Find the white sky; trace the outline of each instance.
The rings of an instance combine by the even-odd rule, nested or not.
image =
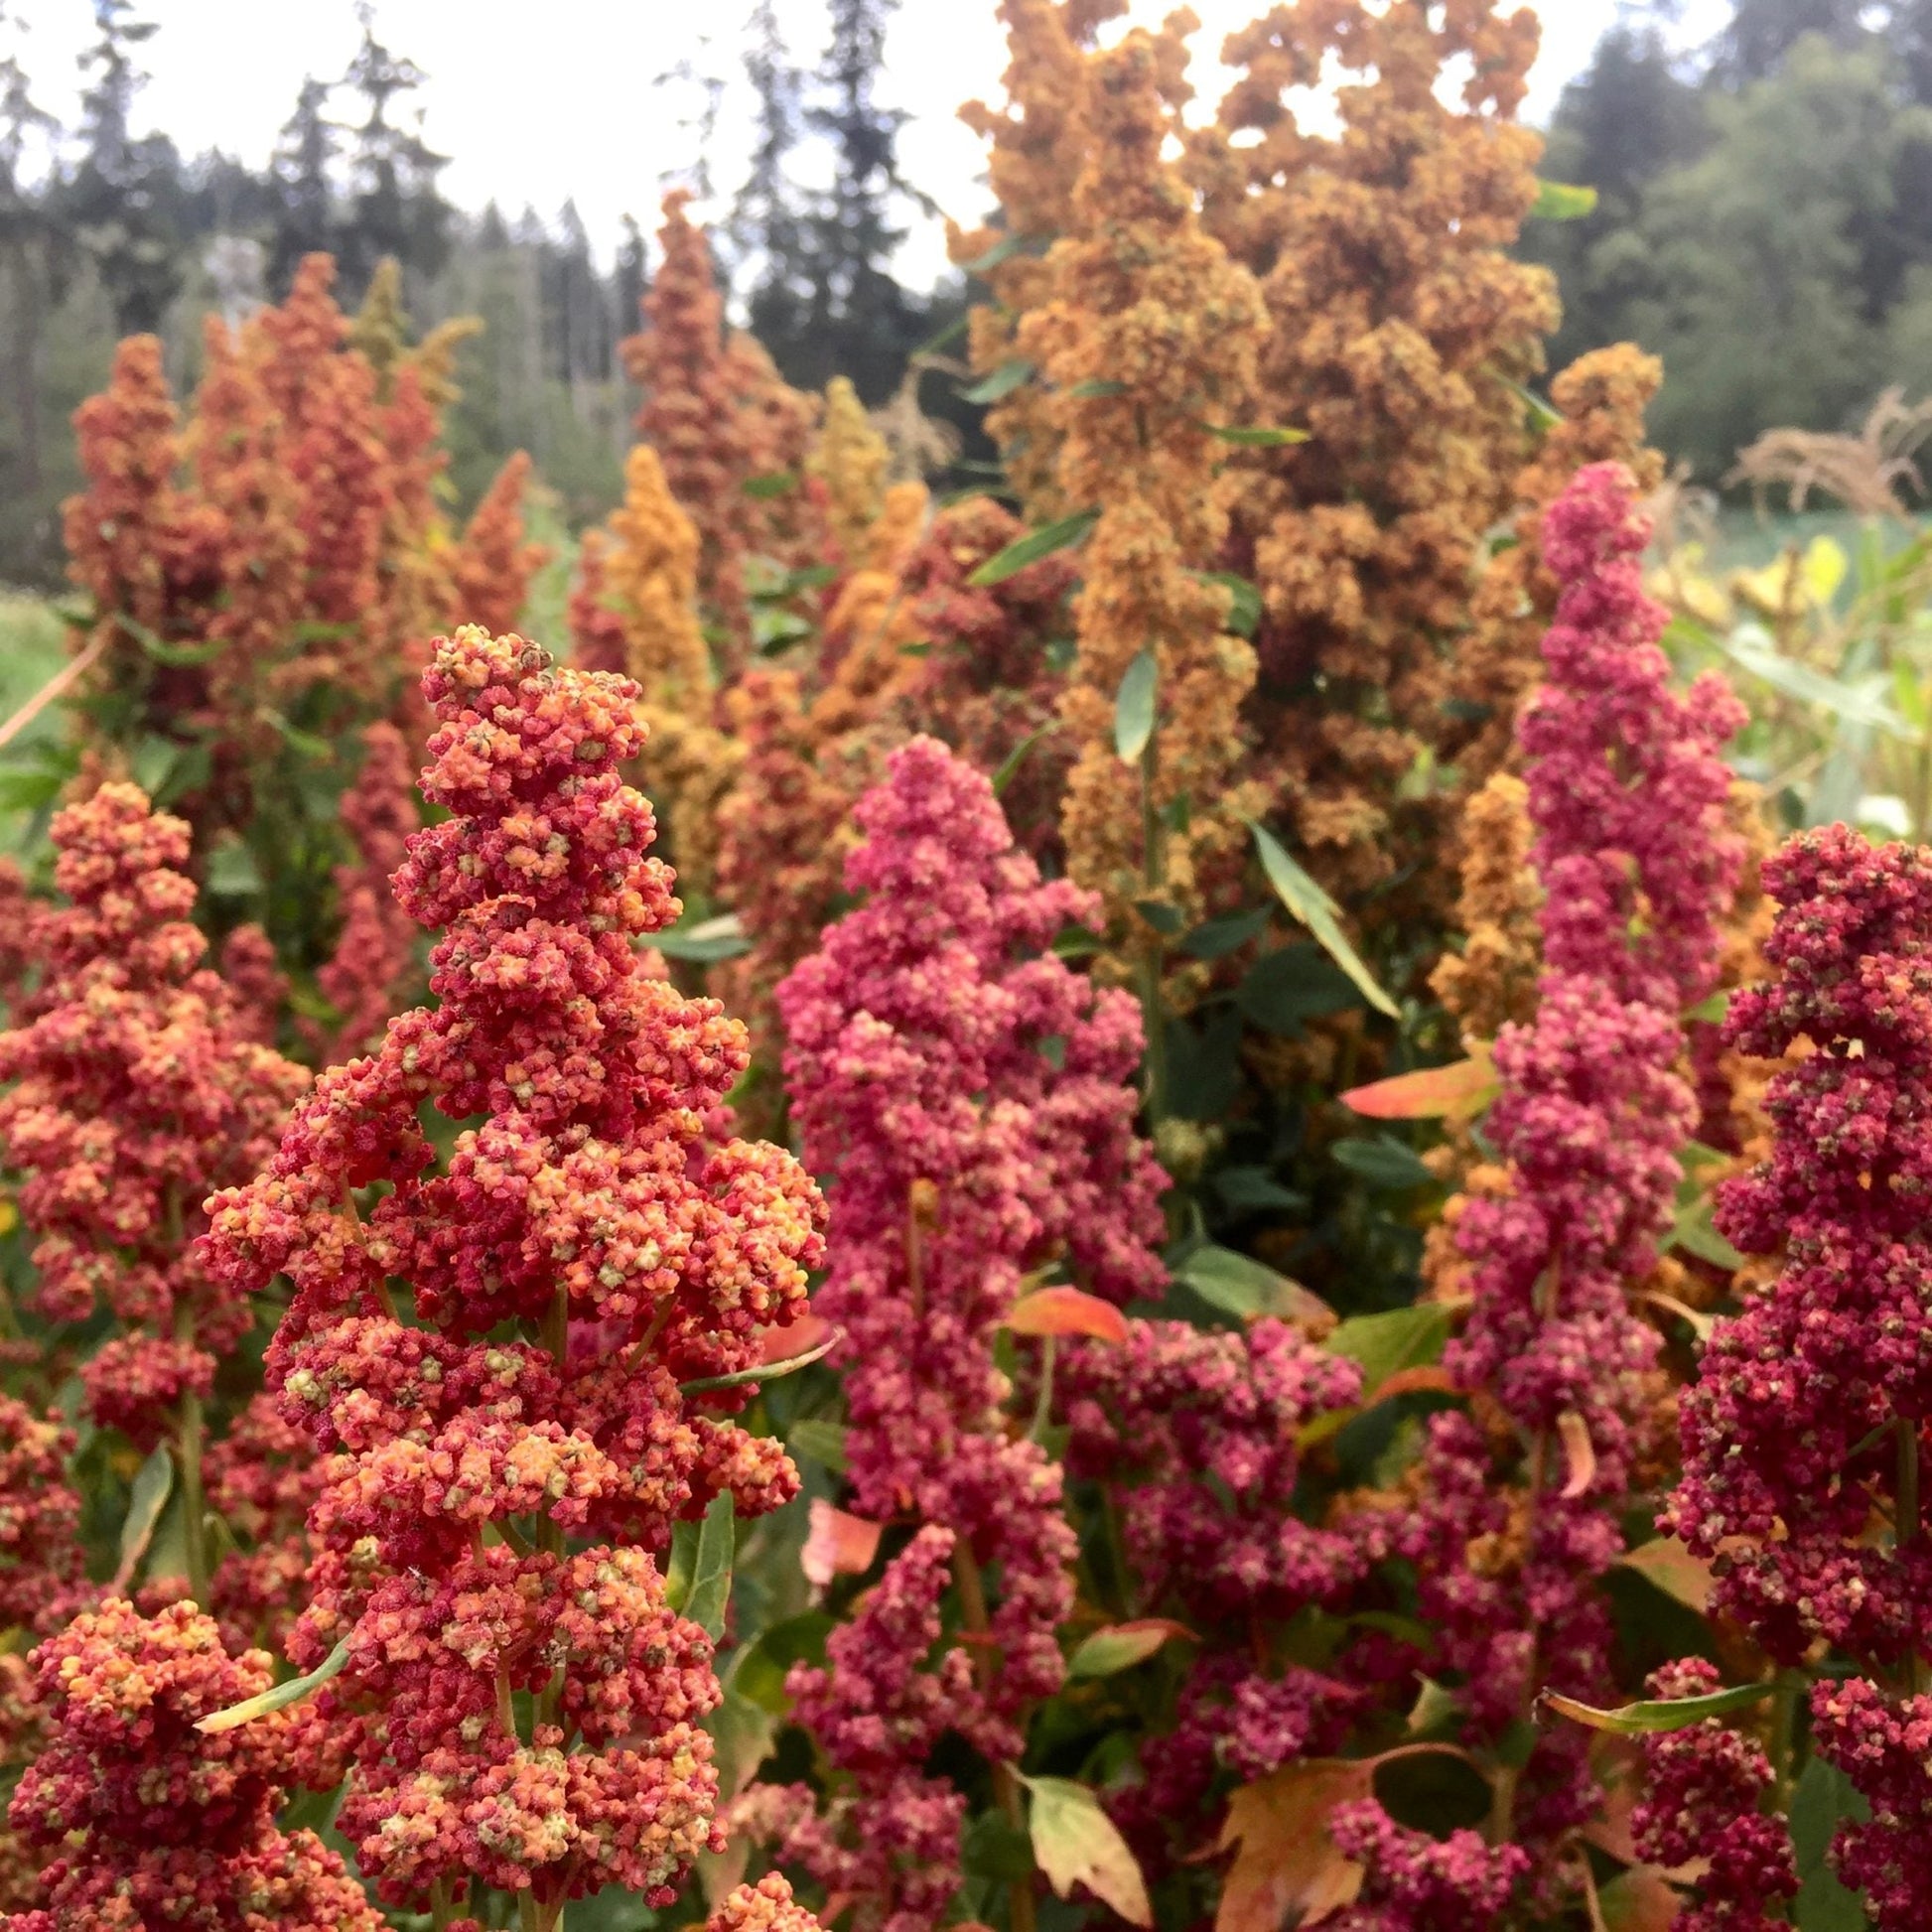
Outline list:
[[[528,203],[547,218],[573,196],[600,255],[608,261],[624,210],[652,229],[661,175],[689,163],[694,135],[678,123],[696,104],[686,92],[649,83],[684,59],[730,82],[713,151],[718,190],[729,197],[748,150],[748,91],[736,62],[752,0],[376,0],[377,34],[428,72],[423,132],[432,146],[453,158],[442,183],[451,200],[473,209],[493,199],[512,216]],[[352,0],[150,0],[140,13],[160,29],[141,52],[151,74],[135,124],[165,127],[187,153],[216,146],[255,166],[266,160],[306,73],[333,78],[345,69],[360,36]],[[1006,55],[992,0],[903,0],[892,31],[883,98],[913,113],[900,144],[902,171],[951,213],[974,219],[984,208],[982,145],[954,116],[960,100],[997,97]],[[78,83],[73,58],[93,38],[89,0],[0,0],[0,53],[18,52],[44,104],[71,123]],[[1541,121],[1618,11],[1617,0],[1532,0],[1545,29],[1528,114]],[[1264,0],[1191,0],[1202,21],[1193,73],[1204,94],[1217,95],[1215,55],[1225,34],[1259,14]],[[824,42],[825,0],[775,0],[794,58],[809,66]],[[912,281],[928,281],[944,264],[936,226],[909,239],[899,266]],[[1694,41],[1727,16],[1725,0],[1692,0],[1681,37]],[[1175,0],[1134,0],[1133,19],[1152,24]]]

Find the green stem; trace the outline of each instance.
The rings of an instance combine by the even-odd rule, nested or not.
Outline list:
[[[954,1572],[960,1599],[962,1622],[968,1631],[984,1639],[990,1631],[990,1621],[982,1577],[967,1540],[960,1536],[954,1546]],[[995,1761],[990,1766],[994,1795],[1009,1825],[1023,1837],[1026,1833],[1026,1817],[1018,1778],[1011,1764]],[[1036,1932],[1036,1913],[1032,1869],[1024,1877],[1016,1876],[1010,1884],[1010,1932]],[[991,1684],[998,1668],[989,1644],[982,1642],[975,1646],[975,1670],[983,1689]]]
[[[184,1537],[191,1597],[204,1612],[209,1608],[210,1564],[207,1532],[207,1510],[203,1469],[206,1417],[201,1397],[191,1390],[184,1393],[178,1408],[173,1451],[184,1522]],[[164,1224],[169,1253],[179,1253],[184,1241],[184,1220],[179,1192],[171,1187],[164,1200]],[[185,1304],[176,1311],[175,1329],[177,1340],[192,1341],[194,1330],[193,1313]]]
[[[1151,1129],[1165,1116],[1169,1089],[1163,987],[1164,948],[1161,936],[1150,928],[1142,939],[1136,966],[1144,1025],[1146,1063],[1146,1111]],[[1143,878],[1149,897],[1157,897],[1166,885],[1165,841],[1156,802],[1158,731],[1151,732],[1139,764],[1143,849]]]
[[[1056,1337],[1049,1334],[1041,1339],[1039,1370],[1039,1382],[1035,1411],[1029,1433],[1031,1440],[1037,1443],[1041,1440],[1050,1420],[1056,1357]]]

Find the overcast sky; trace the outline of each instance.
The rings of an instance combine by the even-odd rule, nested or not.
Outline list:
[[[457,204],[475,209],[493,200],[512,215],[528,204],[548,217],[573,197],[602,257],[608,259],[624,210],[650,225],[663,175],[688,163],[695,136],[678,122],[697,108],[695,91],[650,83],[683,61],[730,83],[713,149],[719,189],[728,195],[747,153],[748,103],[738,57],[752,0],[377,0],[376,31],[430,75],[420,95],[429,144],[452,157],[442,185]],[[141,14],[160,28],[142,52],[152,75],[136,123],[165,127],[187,152],[216,146],[255,166],[266,160],[305,75],[340,75],[360,37],[351,0],[149,0]],[[884,98],[914,115],[900,140],[903,171],[951,213],[976,218],[984,206],[982,145],[954,116],[966,97],[997,98],[1005,54],[992,0],[903,0],[892,31]],[[78,85],[74,58],[92,36],[90,0],[0,0],[0,53],[16,51],[34,78],[38,98],[70,124]],[[1618,11],[1617,0],[1537,0],[1545,31],[1528,112],[1541,120]],[[1193,75],[1205,94],[1217,94],[1215,54],[1225,33],[1261,12],[1261,0],[1191,0],[1202,22]],[[775,0],[795,58],[814,59],[825,35],[825,0]],[[944,263],[937,230],[914,235],[901,257],[901,273],[923,282]],[[1691,0],[1685,32],[1690,39],[1726,15],[1725,0]],[[1133,18],[1151,23],[1168,12],[1174,0],[1135,0]]]

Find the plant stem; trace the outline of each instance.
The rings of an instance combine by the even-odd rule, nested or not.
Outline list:
[[[177,1411],[174,1455],[184,1521],[184,1539],[191,1595],[196,1605],[206,1613],[209,1607],[210,1565],[207,1544],[203,1459],[206,1417],[201,1397],[192,1390],[184,1392]],[[179,1191],[171,1187],[164,1198],[164,1232],[170,1254],[179,1253],[184,1241],[184,1219]],[[177,1340],[192,1341],[194,1329],[192,1311],[185,1305],[177,1309],[174,1325]]]
[[[1145,1038],[1146,1110],[1150,1128],[1157,1124],[1166,1112],[1169,1087],[1164,1007],[1162,993],[1164,950],[1161,935],[1150,927],[1143,938],[1136,963]],[[1149,897],[1157,897],[1166,885],[1165,840],[1155,800],[1159,730],[1151,732],[1139,761],[1143,849],[1143,878]]]
[[[990,1632],[990,1620],[981,1573],[967,1541],[957,1537],[954,1548],[954,1572],[960,1599],[962,1620],[968,1631],[984,1639]],[[1012,1766],[995,1761],[990,1766],[994,1795],[1011,1828],[1025,1836],[1026,1823],[1019,1781]],[[1032,1872],[1013,1880],[1010,1887],[1010,1932],[1035,1932],[1036,1919]],[[975,1646],[975,1671],[983,1691],[990,1686],[997,1672],[991,1647],[983,1641]]]
[[[1901,1556],[1918,1539],[1922,1532],[1919,1457],[1918,1424],[1915,1418],[1896,1417],[1897,1445],[1895,1511],[1895,1549]],[[1915,1640],[1907,1661],[1907,1694],[1917,1697],[1925,1690],[1925,1664]]]

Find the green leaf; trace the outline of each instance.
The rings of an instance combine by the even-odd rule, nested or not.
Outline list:
[[[1225,957],[1257,937],[1267,929],[1274,916],[1273,907],[1263,906],[1250,911],[1210,920],[1191,930],[1180,941],[1179,950],[1193,958],[1209,961]]]
[[[1251,638],[1259,626],[1264,608],[1260,590],[1248,580],[1230,572],[1197,573],[1201,581],[1225,589],[1231,597],[1226,622],[1230,630],[1239,635]]]
[[[1169,901],[1160,898],[1143,897],[1132,901],[1136,910],[1146,922],[1165,937],[1176,936],[1182,929],[1183,917],[1180,911]]]
[[[200,1720],[196,1727],[204,1733],[217,1733],[238,1727],[256,1718],[287,1708],[308,1698],[341,1673],[349,1661],[349,1640],[345,1636],[316,1669],[304,1676],[289,1680],[258,1695]]]
[[[797,640],[811,634],[813,627],[809,621],[797,614],[780,608],[762,606],[753,611],[751,625],[754,644],[761,655],[771,655],[781,651]]]
[[[989,405],[997,402],[1026,384],[1035,375],[1035,365],[1030,360],[1016,358],[1003,363],[980,381],[960,392],[963,400],[971,403]]]
[[[786,472],[760,474],[745,480],[741,486],[744,494],[755,500],[768,500],[783,494],[796,486],[797,479],[793,474]]]
[[[1356,1361],[1362,1367],[1364,1396],[1372,1395],[1391,1376],[1404,1369],[1433,1365],[1439,1361],[1449,1330],[1450,1311],[1441,1304],[1425,1303],[1405,1308],[1346,1318],[1326,1338],[1323,1346],[1330,1352]]]
[[[1887,704],[1880,694],[1883,678],[1863,679],[1856,684],[1837,679],[1797,661],[1784,657],[1761,626],[1746,623],[1719,641],[1725,653],[1742,668],[1799,702],[1818,705],[1848,722],[1882,731],[1895,738],[1915,743],[1916,735],[1904,719]]]
[[[1561,1715],[1596,1729],[1620,1735],[1634,1735],[1678,1730],[1749,1706],[1771,1696],[1776,1686],[1768,1682],[1733,1687],[1688,1699],[1640,1701],[1610,1710],[1594,1707],[1546,1690],[1539,1702]]]
[[[1679,1210],[1663,1249],[1681,1248],[1690,1254],[1715,1266],[1731,1272],[1744,1265],[1745,1257],[1719,1233],[1713,1224],[1713,1202],[1708,1194],[1694,1199]]]
[[[1236,1213],[1278,1210],[1294,1213],[1307,1212],[1309,1197],[1286,1187],[1263,1167],[1236,1166],[1216,1170],[1211,1176],[1211,1184],[1224,1203]]]
[[[1240,1252],[1209,1242],[1196,1245],[1174,1269],[1175,1278],[1212,1306],[1244,1319],[1262,1315],[1290,1316],[1308,1307],[1308,1292],[1290,1278]]]
[[[998,1811],[987,1811],[976,1817],[963,1835],[961,1864],[973,1876],[1009,1885],[1029,1881],[1035,1866],[1029,1839]]]
[[[1563,421],[1562,414],[1547,401],[1523,384],[1494,369],[1486,371],[1522,404],[1528,416],[1532,432],[1539,438]]]
[[[1338,910],[1318,884],[1299,866],[1277,839],[1258,821],[1249,819],[1250,828],[1266,875],[1289,912],[1308,929],[1359,991],[1370,1006],[1392,1018],[1399,1018],[1399,1009],[1377,983],[1342,932],[1338,920]]]
[[[1076,1884],[1082,1884],[1129,1923],[1146,1928],[1154,1923],[1144,1877],[1130,1848],[1089,1787],[1066,1778],[1021,1776],[1031,1795],[1030,1832],[1035,1860],[1058,1897],[1070,1897]]]
[[[700,963],[711,963],[740,956],[752,950],[752,943],[744,934],[737,913],[724,913],[686,926],[682,924],[649,936],[648,942],[667,958]]]
[[[845,1329],[834,1326],[818,1343],[796,1355],[714,1376],[696,1379],[680,1385],[682,1393],[687,1395],[762,1383],[794,1374],[823,1358],[844,1338]]]
[[[1114,732],[1117,756],[1130,765],[1139,761],[1152,739],[1155,729],[1158,698],[1159,669],[1157,655],[1150,645],[1138,653],[1123,676],[1116,698]]]
[[[1190,1635],[1183,1626],[1168,1618],[1145,1618],[1110,1626],[1092,1632],[1076,1648],[1067,1662],[1068,1675],[1076,1680],[1110,1676],[1133,1667],[1156,1654],[1171,1638]]]
[[[1829,1853],[1838,1830],[1843,1824],[1868,1821],[1869,1803],[1854,1789],[1845,1774],[1814,1751],[1797,1782],[1789,1811],[1792,1846],[1800,1887],[1793,1907],[1795,1924],[1804,1932],[1866,1932],[1867,1922],[1858,1895],[1844,1885],[1830,1864]]]
[[[1009,544],[977,568],[967,580],[975,588],[991,588],[1043,558],[1080,542],[1099,520],[1100,512],[1096,509],[1077,513],[1033,531]]]
[[[1536,199],[1529,211],[1529,218],[1564,221],[1582,218],[1591,213],[1598,205],[1598,192],[1594,187],[1574,185],[1538,179]]]
[[[824,1419],[808,1418],[793,1423],[785,1435],[786,1447],[796,1453],[802,1453],[834,1473],[843,1473],[847,1466],[847,1432],[845,1426]]]
[[[730,1684],[725,1686],[720,1704],[704,1719],[704,1726],[714,1740],[714,1762],[719,1778],[719,1799],[729,1802],[749,1785],[776,1739],[778,1719]]]
[[[735,1542],[734,1502],[730,1490],[723,1491],[712,1500],[699,1527],[688,1591],[681,1606],[681,1614],[704,1629],[714,1642],[723,1634],[731,1587]]]
[[[1377,1186],[1400,1190],[1432,1184],[1436,1178],[1412,1148],[1391,1136],[1383,1135],[1372,1138],[1344,1138],[1332,1143],[1329,1151],[1339,1165]]]
[[[1311,433],[1305,430],[1283,427],[1218,425],[1202,422],[1198,426],[1218,440],[1239,447],[1273,448],[1297,445],[1309,441]]]
[[[162,664],[173,667],[196,667],[209,662],[226,648],[225,640],[215,639],[196,644],[165,640],[153,630],[124,614],[115,613],[113,620],[116,625],[134,638],[144,653]]]
[[[1099,399],[1116,396],[1126,393],[1128,385],[1122,381],[1106,379],[1089,379],[1076,384],[1065,393],[1072,399]]]
[[[1259,955],[1236,990],[1236,1004],[1242,1016],[1254,1027],[1292,1038],[1303,1037],[1305,1021],[1361,1006],[1361,997],[1351,981],[1311,942],[1300,941]]]
[[[174,1486],[175,1464],[167,1446],[157,1446],[142,1462],[131,1487],[128,1512],[121,1528],[115,1586],[124,1589],[145,1555]]]
[[[1018,232],[1007,234],[974,261],[963,265],[966,273],[974,275],[984,275],[1029,247],[1032,237]]]
[[[295,726],[279,712],[271,708],[264,707],[259,716],[270,725],[290,748],[305,757],[320,761],[334,759],[334,749],[329,741]]]
[[[244,897],[263,890],[263,879],[253,853],[238,839],[231,838],[213,847],[209,852],[206,878],[207,891],[213,897]]]
[[[996,796],[1001,795],[1022,766],[1031,753],[1037,745],[1060,729],[1059,722],[1055,719],[1042,726],[1021,741],[1006,758],[993,777],[992,784]]]
[[[1727,991],[1720,991],[1711,995],[1705,1000],[1686,1010],[1682,1016],[1684,1022],[1700,1022],[1722,1024],[1727,1016],[1731,993]]]

